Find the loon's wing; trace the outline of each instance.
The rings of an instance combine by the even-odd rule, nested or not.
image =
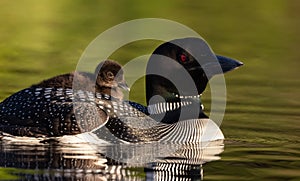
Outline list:
[[[95,105],[95,95],[91,96],[92,93],[85,91],[74,91],[71,89],[47,88],[35,88],[33,87],[25,89],[14,94],[5,100],[0,105],[0,130],[7,133],[18,136],[57,136],[80,133],[94,130],[104,125],[108,119],[108,114],[102,109]]]

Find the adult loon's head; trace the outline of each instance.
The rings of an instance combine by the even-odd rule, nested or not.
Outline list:
[[[191,104],[195,105],[192,101],[199,101],[200,94],[204,91],[210,78],[218,74],[222,74],[237,68],[244,63],[222,56],[215,55],[208,45],[203,39],[197,38],[184,38],[182,39],[177,39],[164,43],[155,49],[148,62],[146,76],[146,99],[148,105],[159,105],[160,102],[179,102],[183,99],[189,99]],[[168,114],[162,121],[167,122],[170,120],[178,120],[178,115],[173,112]],[[206,117],[204,113],[200,111],[199,118]],[[188,117],[187,119],[192,118],[196,118],[194,117]],[[199,107],[199,103],[195,106]],[[165,107],[169,107],[168,103]]]

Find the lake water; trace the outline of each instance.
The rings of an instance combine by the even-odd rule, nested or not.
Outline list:
[[[75,70],[78,61],[84,50],[93,39],[108,28],[128,20],[151,17],[169,19],[186,25],[200,34],[210,45],[215,53],[235,58],[244,62],[244,66],[225,75],[227,90],[227,104],[225,116],[221,125],[226,141],[214,143],[207,147],[208,155],[203,149],[202,145],[187,145],[183,148],[177,148],[177,162],[170,158],[145,167],[134,163],[126,165],[106,158],[89,145],[68,144],[50,140],[43,142],[36,140],[16,140],[6,137],[0,141],[0,179],[55,180],[146,180],[174,179],[201,180],[300,180],[300,123],[300,97],[299,62],[300,52],[298,46],[300,39],[300,2],[295,0],[257,0],[245,2],[236,0],[228,1],[215,0],[208,2],[190,2],[182,0],[146,3],[139,1],[101,2],[63,0],[58,2],[48,0],[37,2],[32,0],[21,2],[2,0],[0,4],[0,100],[4,99],[15,92],[49,77]],[[151,53],[160,42],[143,41],[129,44],[119,49],[110,57],[124,64],[137,56]],[[134,84],[129,99],[145,104],[143,78]],[[163,152],[171,146],[159,147],[144,145],[137,148],[124,147],[122,153],[127,155],[143,148],[145,153],[153,148]],[[202,97],[206,113],[210,112],[210,91],[209,86]],[[120,147],[96,148],[108,153],[114,153],[111,151]],[[142,159],[144,155],[139,155],[134,159]],[[191,161],[188,165],[184,160]],[[189,164],[194,160],[196,164]],[[188,153],[199,153],[194,155]],[[161,168],[156,170],[150,168]]]

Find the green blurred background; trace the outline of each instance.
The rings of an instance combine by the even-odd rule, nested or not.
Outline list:
[[[257,179],[268,178],[295,179],[300,177],[299,169],[300,153],[299,149],[300,129],[299,119],[300,97],[299,62],[300,53],[299,49],[300,35],[300,1],[294,0],[257,0],[249,1],[231,0],[193,1],[189,0],[159,1],[148,2],[135,0],[105,1],[62,0],[58,1],[44,0],[40,1],[36,0],[19,1],[1,0],[0,8],[0,101],[13,93],[49,77],[75,70],[78,61],[84,50],[93,39],[107,29],[122,22],[139,18],[164,18],[179,22],[191,28],[200,34],[210,45],[216,53],[238,59],[246,63],[242,68],[226,74],[227,92],[227,105],[226,114],[221,127],[226,137],[225,150],[221,156],[222,160],[204,165],[205,179],[210,180],[239,180],[249,178]],[[124,47],[114,54],[112,58],[124,64],[134,57],[151,53],[158,44],[151,42],[137,42]],[[130,98],[144,104],[144,91],[142,79],[134,85]],[[203,96],[204,103],[209,113],[210,95],[209,87]],[[263,167],[255,165],[262,163]]]

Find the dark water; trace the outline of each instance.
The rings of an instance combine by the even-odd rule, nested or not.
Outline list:
[[[49,0],[38,2],[34,1],[18,2],[4,0],[0,2],[0,71],[0,96],[1,100],[15,92],[43,79],[74,70],[81,54],[88,44],[97,36],[110,27],[128,20],[148,17],[165,18],[182,23],[193,29],[206,39],[216,53],[236,58],[244,62],[245,66],[226,75],[227,93],[227,105],[226,112],[221,128],[225,136],[224,151],[212,152],[211,160],[200,160],[181,175],[188,180],[200,180],[203,175],[203,180],[300,180],[300,149],[299,145],[300,133],[299,94],[300,90],[299,69],[299,53],[300,12],[299,14],[300,2],[293,0],[256,0],[247,2],[235,0],[229,1],[214,0],[209,2],[174,1],[170,2],[152,2],[148,4],[138,1],[103,2],[71,1],[66,0],[55,2]],[[133,166],[123,165],[111,160],[105,160],[105,156],[88,149],[84,146],[65,144],[55,142],[34,144],[2,139],[0,179],[19,179],[18,175],[33,180],[67,179],[98,180],[112,179],[143,180],[152,178],[158,173],[164,178],[175,172],[162,172],[146,169],[139,165]],[[110,57],[125,63],[135,57],[150,53],[158,43],[145,41],[133,43],[123,47]],[[142,78],[133,87],[130,99],[143,103],[145,98]],[[210,92],[208,87],[203,96],[204,105],[208,114],[210,105]],[[186,146],[183,150],[197,150],[202,153],[200,146]],[[179,167],[184,170],[184,163],[173,163],[175,168]]]

